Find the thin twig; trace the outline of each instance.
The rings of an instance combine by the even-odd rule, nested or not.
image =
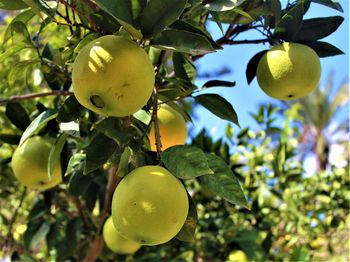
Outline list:
[[[106,187],[104,203],[104,207],[100,215],[98,228],[97,235],[94,240],[91,241],[89,245],[89,250],[87,254],[83,260],[85,262],[91,262],[96,261],[102,250],[104,242],[103,243],[102,232],[103,224],[110,213],[113,194],[116,187],[121,180],[121,178],[116,175],[117,170],[117,166],[114,166],[109,169],[108,174],[109,175],[108,180]]]
[[[7,97],[9,98],[0,99],[0,105],[3,105],[8,103],[21,101],[26,100],[28,100],[40,97],[53,96],[66,96],[73,95],[74,93],[69,91],[61,90],[52,90],[54,91],[46,92],[42,92],[26,94],[22,95],[13,96]]]
[[[155,141],[157,153],[157,160],[160,161],[161,148],[162,146],[161,142],[159,129],[158,114],[158,99],[159,83],[157,83],[157,76],[163,63],[165,56],[165,52],[166,51],[162,50],[158,59],[155,69],[156,81],[153,93],[153,102],[152,117],[152,121],[154,124]]]

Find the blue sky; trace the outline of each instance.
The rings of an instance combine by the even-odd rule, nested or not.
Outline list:
[[[270,48],[268,44],[244,44],[246,45],[225,46],[224,49],[212,54],[207,55],[196,62],[197,69],[200,73],[217,71],[223,67],[228,67],[231,72],[222,76],[219,79],[230,81],[236,81],[236,86],[232,88],[223,87],[213,88],[205,92],[219,94],[226,98],[233,106],[237,113],[242,128],[249,126],[254,127],[255,123],[248,113],[252,112],[256,112],[259,104],[267,102],[276,103],[277,101],[269,97],[262,92],[257,83],[256,79],[248,86],[245,76],[246,66],[252,56],[262,50]],[[330,72],[334,71],[334,85],[339,86],[345,79],[349,79],[349,0],[338,0],[344,9],[344,13],[342,13],[315,3],[312,3],[310,8],[305,18],[323,17],[340,15],[346,18],[337,31],[322,40],[331,43],[343,51],[346,55],[322,58],[321,61],[322,73],[320,85],[324,85]],[[203,108],[199,108],[195,111],[199,119],[194,119],[193,133],[196,134],[204,128],[208,130],[214,139],[221,138],[228,122],[220,119]],[[248,32],[240,35],[239,39],[259,39],[264,38],[257,32]],[[214,22],[209,29],[215,40],[223,35]],[[201,78],[197,80],[196,84],[200,86],[210,79],[205,79]],[[283,6],[288,1],[281,1]]]

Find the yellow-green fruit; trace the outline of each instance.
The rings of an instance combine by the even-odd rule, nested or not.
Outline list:
[[[110,35],[106,35],[94,40],[82,48],[75,60],[73,66],[72,77],[74,94],[79,102],[85,107],[97,113],[110,116],[121,117],[135,113],[145,105],[153,92],[155,78],[153,66],[148,56],[145,51],[132,41],[120,36]]]
[[[113,224],[113,222],[112,217],[109,217],[104,224],[103,229],[103,238],[105,242],[107,247],[114,252],[120,254],[131,254],[135,253],[138,249],[140,249],[141,245],[132,241],[129,240],[121,236],[116,230]]]
[[[11,10],[17,10],[27,8],[28,6],[27,4],[20,0],[0,0],[0,9]]]
[[[48,178],[48,158],[50,151],[54,144],[55,139],[47,137],[42,137],[37,136],[29,138],[21,145],[16,149],[13,155],[12,160],[12,166],[14,174],[19,181],[25,185],[31,188],[36,189],[42,189],[42,190],[54,187],[61,182],[62,178],[61,171],[61,165],[59,160],[55,167],[51,179]]]
[[[245,253],[244,252],[240,250],[238,250],[230,252],[229,256],[228,257],[228,261],[233,262],[248,262],[249,260]]]
[[[118,232],[123,236],[128,239],[143,245],[158,245],[169,241],[180,231],[187,217],[189,206],[187,193],[182,183],[165,168],[158,166],[144,166],[134,170],[124,177],[117,187],[114,193],[112,203],[112,214],[114,225]]]
[[[185,144],[187,138],[188,132],[185,120],[181,115],[181,114],[176,111],[169,106],[164,104],[162,104],[158,110],[157,114],[158,116],[158,123],[161,142],[163,150],[175,145],[181,145]],[[151,128],[149,137],[150,141],[151,149],[156,152],[156,145],[154,129],[154,123]]]
[[[296,43],[290,43],[286,42],[275,46],[270,50],[264,54],[259,63],[257,69],[257,80],[260,86],[265,93],[270,96],[282,100],[288,100],[301,98],[307,95],[315,89],[319,83],[321,72],[320,59],[314,50],[308,46]]]

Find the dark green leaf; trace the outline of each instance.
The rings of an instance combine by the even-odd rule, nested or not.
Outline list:
[[[218,49],[222,49],[222,47],[215,42],[210,34],[210,33],[199,27],[197,27],[190,23],[186,22],[182,20],[178,20],[169,26],[172,29],[180,30],[181,31],[185,31],[201,35],[205,37],[211,44],[213,48]]]
[[[309,261],[310,257],[310,255],[308,249],[305,247],[296,247],[293,251],[290,258],[290,261],[306,262]]]
[[[224,98],[216,94],[202,94],[204,95],[199,95],[195,97],[194,96],[195,101],[207,109],[214,114],[222,119],[230,121],[239,126],[238,116],[237,115],[231,104]]]
[[[0,1],[0,9],[7,10],[18,10],[26,8],[28,8],[28,5],[21,0],[12,1],[14,0],[10,1]]]
[[[178,77],[185,80],[190,82],[194,82],[196,75],[196,68],[192,61],[183,54],[182,53],[174,52],[173,55],[173,63],[175,74]]]
[[[178,239],[182,241],[190,242],[194,240],[197,222],[198,218],[197,213],[196,206],[192,198],[188,195],[189,203],[189,209],[187,217],[185,222],[179,233],[175,236]]]
[[[18,145],[18,144],[20,140],[21,136],[17,135],[9,134],[0,134],[0,140],[5,143],[13,145]]]
[[[53,249],[55,245],[57,242],[59,234],[59,227],[58,223],[53,223],[55,224],[51,224],[50,229],[47,235],[46,236],[46,241],[48,249],[49,250]]]
[[[208,81],[204,84],[202,88],[219,87],[232,87],[236,85],[236,82],[225,81],[221,80],[212,80]]]
[[[96,124],[95,129],[106,135],[108,137],[115,140],[121,146],[127,143],[127,142],[131,137],[135,135],[135,129],[132,127],[124,127],[121,118],[109,117],[104,119],[100,122]]]
[[[215,50],[210,43],[207,38],[199,34],[189,32],[185,31],[172,29],[168,29],[163,31],[159,34],[152,40],[150,44],[158,48],[168,50],[172,50],[180,52],[189,53],[195,55],[207,54],[208,53],[215,52]]]
[[[264,50],[260,52],[259,52],[253,56],[250,60],[247,65],[246,72],[246,78],[249,85],[253,80],[255,78],[258,65],[260,61],[263,56],[268,50]]]
[[[210,12],[210,13],[212,17],[212,20],[215,21],[215,22],[218,26],[222,34],[223,35],[224,35],[224,31],[221,21],[220,17],[217,12],[213,11]]]
[[[29,5],[33,8],[35,8],[35,7],[39,10],[44,13],[48,16],[52,18],[54,18],[55,15],[57,10],[57,6],[53,1],[41,0],[31,0],[30,2],[31,4]],[[50,6],[50,1],[53,4],[51,5]]]
[[[56,165],[60,163],[61,159],[61,153],[68,137],[68,134],[64,133],[59,136],[54,145],[51,149],[48,158],[48,174],[49,180],[51,179],[56,166]]]
[[[27,128],[30,123],[30,120],[28,115],[26,111],[22,105],[18,103],[9,103],[6,105],[6,109],[5,111],[6,115],[11,122],[13,124],[18,128],[23,131]]]
[[[232,9],[238,6],[244,2],[246,0],[214,0],[216,1],[211,1],[205,5],[206,8],[211,11],[227,11]]]
[[[93,139],[87,149],[86,154],[86,161],[84,173],[88,173],[98,168],[107,162],[107,161],[112,155],[116,150],[118,147],[117,143],[112,139],[108,137],[101,133],[98,133]]]
[[[103,10],[109,14],[113,17],[132,35],[137,39],[141,39],[142,35],[139,30],[135,27],[135,23],[134,23],[131,11],[130,1],[126,0],[116,0],[112,1],[108,0],[96,0],[96,4]]]
[[[340,16],[330,16],[332,17],[316,18],[305,20],[304,19],[302,26],[297,34],[294,39],[296,41],[315,41],[317,40],[325,37],[336,31],[339,26],[341,25],[344,20],[344,18]]]
[[[331,44],[326,42],[320,41],[314,41],[310,42],[306,41],[304,42],[300,42],[302,43],[309,46],[310,47],[316,52],[319,57],[326,57],[339,55],[344,54],[344,52]]]
[[[22,41],[28,45],[33,46],[30,35],[26,26],[22,21],[17,21],[13,23],[11,23],[11,33],[13,38],[15,38],[14,42],[20,42]]]
[[[226,163],[223,159],[213,154],[206,154],[207,159],[209,166],[214,172],[214,174],[207,175],[200,177],[200,183],[207,187],[210,190],[226,200],[231,203],[236,204],[248,208],[248,204],[238,180],[233,173]]]
[[[73,218],[73,219],[69,221],[66,228],[66,232],[65,237],[66,237],[65,241],[67,248],[66,252],[67,251],[70,255],[73,255],[76,251],[81,235],[82,227],[80,218]]]
[[[114,33],[118,31],[120,27],[120,25],[111,15],[106,12],[102,10],[100,10],[96,12],[91,14],[90,16],[91,18],[94,22],[97,25],[105,32],[109,33],[110,34]]]
[[[280,21],[277,25],[274,31],[275,36],[287,41],[293,41],[295,37],[302,25],[302,21],[304,12],[304,8],[302,3],[298,3],[293,7],[284,15],[282,17]]]
[[[128,175],[128,167],[130,159],[132,152],[132,151],[129,147],[125,147],[120,159],[119,166],[118,164],[118,169],[116,175],[120,177],[124,177],[127,173]]]
[[[54,119],[57,115],[57,110],[48,110],[41,113],[41,114],[34,119],[26,129],[23,134],[21,138],[20,145],[24,142],[26,141],[26,139],[40,131],[50,120]]]
[[[175,1],[171,0],[150,0],[145,8],[141,17],[141,31],[145,37],[149,37],[157,34],[161,32],[164,28],[172,23],[180,16],[184,9],[187,2],[187,0],[179,0]]]
[[[184,145],[177,145],[179,146],[174,146],[167,149],[161,153],[161,159],[167,169],[174,175],[179,178],[189,179],[208,174],[213,174],[213,171],[209,168],[208,164],[207,159],[204,152],[200,149],[196,147]]]
[[[311,1],[328,7],[332,8],[341,12],[343,12],[343,8],[342,7],[337,0],[311,0]]]
[[[72,173],[69,180],[68,187],[69,192],[74,196],[77,196],[84,195],[87,191],[90,185],[91,181],[91,176],[89,175],[84,175],[83,173],[83,169],[79,170],[75,170],[74,172],[70,172]]]
[[[70,96],[66,99],[58,112],[57,119],[58,122],[70,122],[76,120],[80,115],[81,110],[83,109],[79,102],[76,99],[74,95]]]
[[[44,240],[50,229],[50,225],[48,221],[42,221],[42,223],[29,223],[27,230],[26,229],[24,238],[25,242],[25,246],[29,249],[30,249],[36,246],[40,241]]]

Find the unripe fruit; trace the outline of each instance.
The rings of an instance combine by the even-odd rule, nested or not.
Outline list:
[[[175,145],[181,145],[185,144],[187,137],[188,133],[186,123],[184,119],[181,114],[176,111],[166,104],[162,104],[159,108],[157,113],[158,117],[158,123],[161,142],[163,150]],[[154,123],[152,125],[149,136],[150,143],[152,151],[156,151],[156,143],[155,138]]]
[[[315,89],[319,83],[321,72],[320,59],[314,50],[308,46],[296,43],[286,43],[274,46],[271,50],[264,54],[259,63],[257,69],[257,81],[264,92],[271,97],[283,100],[288,100],[301,98],[307,95]]]
[[[148,56],[145,51],[132,41],[120,36],[110,35],[106,35],[94,40],[82,48],[75,60],[73,66],[72,77],[74,94],[79,102],[87,108],[99,114],[118,117],[123,117],[134,113],[143,107],[147,102],[153,91],[155,78],[153,66]]]
[[[178,233],[184,224],[187,217],[189,206],[187,193],[182,183],[165,168],[158,166],[143,166],[134,170],[124,177],[117,187],[114,193],[112,203],[112,215],[115,228],[121,235],[128,239],[143,245],[158,245],[169,241]]]
[[[113,222],[112,217],[108,217],[108,218],[104,224],[103,229],[103,238],[105,242],[107,247],[114,252],[120,254],[132,254],[136,252],[142,246],[137,243],[131,241],[121,236],[116,230],[113,224]]]
[[[59,161],[54,168],[52,176],[50,181],[48,175],[48,157],[51,149],[55,143],[55,139],[47,137],[34,136],[29,138],[15,150],[12,159],[12,166],[14,174],[19,181],[25,185],[31,188],[36,189],[42,189],[42,190],[54,187],[61,182],[62,178],[61,171],[61,165]]]

